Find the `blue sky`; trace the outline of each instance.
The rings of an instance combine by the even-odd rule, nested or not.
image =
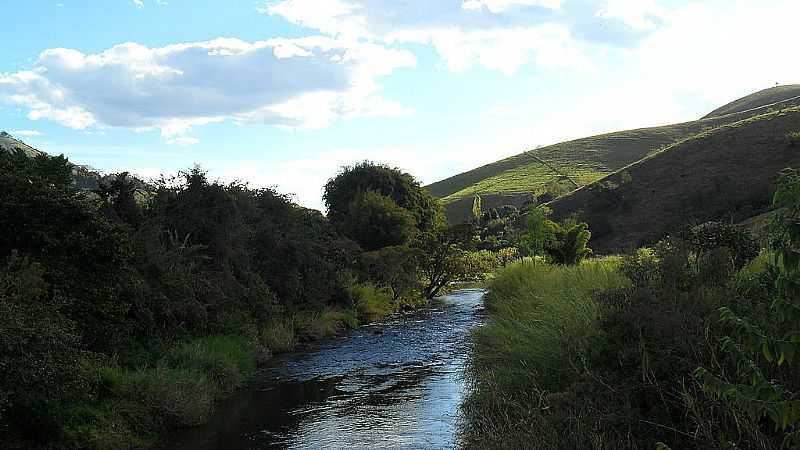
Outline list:
[[[299,203],[320,209],[322,184],[341,166],[369,158],[403,168],[428,183],[534,147],[607,131],[691,120],[739,96],[774,85],[800,82],[800,60],[793,45],[800,2],[793,0],[727,1],[629,0],[274,0],[211,1],[207,0],[7,1],[0,39],[7,44],[0,59],[0,127],[38,148],[105,171],[130,170],[148,178],[200,164],[223,181],[237,179],[295,194]]]

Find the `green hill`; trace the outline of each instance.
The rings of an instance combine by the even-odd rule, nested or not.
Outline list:
[[[714,128],[773,110],[800,105],[800,98],[791,98],[800,94],[800,84],[769,89],[751,95],[723,107],[700,120],[664,126],[616,132],[580,139],[539,148],[483,166],[429,185],[430,192],[444,203],[451,223],[464,222],[470,215],[473,196],[481,195],[484,208],[491,208],[507,204],[519,205],[534,192],[538,197],[550,193],[560,195],[600,179],[626,165],[633,163],[678,141]]]
[[[704,117],[704,119],[742,112],[755,108],[760,108],[766,105],[773,105],[778,106],[782,103],[795,103],[800,97],[800,85],[786,85],[784,86],[778,86],[760,91],[729,103],[713,111]]]
[[[557,218],[576,213],[593,228],[592,248],[601,253],[620,252],[654,241],[688,223],[698,223],[723,218],[739,221],[763,212],[769,208],[777,175],[783,168],[800,166],[800,108],[796,107],[749,118],[715,128],[676,143],[606,177],[559,198],[549,204]]]

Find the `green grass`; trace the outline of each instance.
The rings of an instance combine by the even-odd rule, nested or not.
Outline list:
[[[221,335],[199,338],[175,345],[149,367],[127,368],[110,362],[86,361],[83,366],[87,381],[95,385],[98,396],[70,411],[65,432],[67,441],[80,448],[110,449],[150,448],[154,446],[161,435],[168,429],[201,425],[207,422],[213,412],[215,403],[226,393],[242,385],[256,369],[255,346],[248,339],[239,336]]]
[[[388,292],[371,284],[355,284],[349,288],[349,293],[355,305],[356,310],[360,319],[365,322],[372,322],[378,320],[396,311],[397,306]]]
[[[548,392],[559,390],[575,380],[587,352],[602,339],[596,323],[599,308],[593,297],[595,292],[627,286],[630,282],[615,269],[619,263],[619,258],[589,260],[577,267],[560,267],[543,264],[516,264],[500,271],[490,283],[486,302],[490,322],[474,333],[474,352],[467,373],[472,390],[464,406],[466,421],[462,430],[468,448],[523,448],[527,445],[541,444],[530,448],[548,448],[547,432],[536,419],[544,414],[542,398]]]

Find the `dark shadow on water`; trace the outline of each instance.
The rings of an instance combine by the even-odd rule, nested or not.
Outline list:
[[[434,301],[427,307],[411,315],[395,317],[383,323],[360,328],[343,338],[326,342],[311,352],[278,358],[258,375],[251,386],[222,403],[209,424],[179,433],[170,448],[190,450],[226,450],[300,448],[340,449],[415,448],[451,448],[454,444],[456,415],[464,394],[463,369],[469,349],[468,333],[482,322],[482,290],[463,290]]]

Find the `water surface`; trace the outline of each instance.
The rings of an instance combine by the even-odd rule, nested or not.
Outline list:
[[[468,289],[432,301],[430,305],[412,314],[393,317],[384,322],[362,327],[341,338],[325,342],[310,352],[277,358],[257,376],[251,386],[222,403],[209,424],[180,434],[170,448],[189,450],[300,449],[438,449],[454,447],[458,408],[465,395],[463,369],[469,350],[469,332],[482,322],[482,290]]]

